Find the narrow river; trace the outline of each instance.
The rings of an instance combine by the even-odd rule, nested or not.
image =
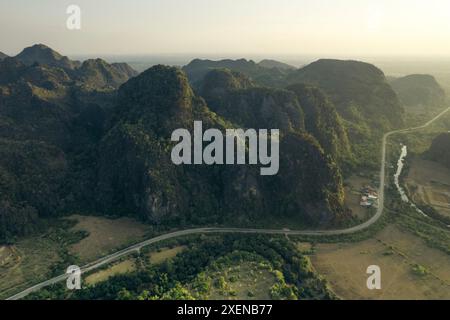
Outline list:
[[[404,161],[408,153],[407,147],[406,145],[402,145],[401,153],[397,163],[397,170],[394,176],[394,181],[397,189],[401,197],[402,201],[403,201],[410,204],[417,212],[426,217],[429,217],[411,201],[410,200],[404,190],[400,184],[400,177],[401,175],[405,164]]]

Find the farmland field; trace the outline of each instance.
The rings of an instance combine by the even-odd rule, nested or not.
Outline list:
[[[79,242],[71,246],[70,253],[79,257],[82,262],[88,262],[102,256],[106,255],[112,250],[143,239],[146,234],[150,229],[146,226],[130,218],[110,219],[102,217],[87,216],[73,215],[68,218],[77,220],[77,225],[71,230],[76,231],[84,231],[90,234]]]
[[[424,160],[419,158],[416,158],[411,161],[409,173],[406,179],[406,183],[410,196],[411,194],[412,201],[418,204],[425,204],[432,207],[444,216],[450,217],[450,170],[439,164],[431,161]]]
[[[413,235],[394,226],[389,226],[377,234],[374,238],[357,243],[331,244],[320,244],[315,247],[316,253],[311,258],[315,269],[328,280],[332,289],[340,298],[347,299],[450,299],[450,256],[436,249],[429,248],[418,238]],[[372,291],[367,288],[366,281],[369,275],[366,274],[367,267],[371,265],[378,265],[381,269],[382,289]]]
[[[104,270],[99,271],[88,276],[84,280],[86,284],[91,285],[104,281],[111,277],[116,275],[123,274],[133,271],[137,268],[133,259],[129,259],[120,262],[111,266]]]
[[[50,239],[39,237],[22,239],[13,246],[4,246],[0,247],[0,287],[1,297],[5,297],[21,288],[25,287],[33,283],[38,279],[45,280],[53,265],[60,261],[58,253],[58,244]]]
[[[85,263],[105,254],[109,251],[126,245],[143,238],[150,228],[129,218],[113,219],[99,217],[74,215],[60,221],[64,224],[69,221],[70,228],[62,227],[51,228],[45,233],[20,239],[16,244],[9,246],[0,246],[0,287],[1,297],[6,297],[41,280],[47,279],[50,274],[61,274],[70,263],[65,260],[75,261],[80,264]],[[77,233],[82,231],[89,233],[86,238]]]
[[[94,285],[107,280],[111,277],[116,275],[125,274],[137,270],[139,265],[136,259],[130,257],[125,260],[115,263],[111,265],[107,268],[90,274],[84,280],[86,284],[90,285]],[[147,255],[148,261],[152,264],[160,264],[173,258],[179,253],[183,251],[188,247],[185,246],[177,246],[173,248],[162,248],[156,251],[152,251]]]
[[[149,255],[149,259],[150,263],[155,264],[159,264],[170,259],[174,257],[178,254],[183,251],[188,247],[185,246],[176,246],[178,247],[170,248],[163,248],[157,251],[151,252]]]

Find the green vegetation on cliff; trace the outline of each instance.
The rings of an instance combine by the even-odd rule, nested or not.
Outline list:
[[[432,160],[437,162],[449,168],[450,168],[450,132],[446,132],[448,133],[443,133],[438,136],[434,139],[430,148],[426,153],[426,156]]]
[[[378,165],[381,136],[385,132],[402,126],[404,122],[404,111],[397,96],[388,83],[385,76],[381,70],[370,64],[356,61],[348,61],[324,59],[315,62],[289,75],[288,80],[291,84],[301,83],[316,86],[323,90],[334,104],[338,113],[344,121],[345,126],[355,159],[359,165],[374,168]]]
[[[102,135],[115,93],[112,87],[108,88],[100,83],[88,86],[78,78],[80,73],[59,54],[44,46],[34,46],[21,53],[18,58],[6,58],[0,61],[0,152],[2,156],[0,163],[0,171],[3,178],[0,188],[0,241],[5,242],[12,241],[16,235],[24,235],[37,229],[43,218],[60,216],[64,213],[79,210],[83,212],[91,212],[95,210],[94,199],[94,181],[96,177],[96,145]],[[121,82],[125,82],[128,78],[123,76]],[[120,81],[113,85],[119,86]]]
[[[101,211],[120,214],[135,213],[144,219],[156,223],[198,224],[203,223],[224,223],[229,220],[240,226],[267,217],[294,218],[308,225],[330,225],[343,219],[342,198],[342,179],[336,165],[328,159],[314,138],[303,132],[303,119],[294,94],[290,91],[250,88],[240,97],[244,102],[235,101],[227,112],[220,112],[212,102],[211,107],[216,113],[211,112],[203,99],[196,96],[190,86],[184,73],[179,69],[161,66],[155,66],[123,85],[118,92],[118,104],[111,128],[103,138],[100,147],[98,195]],[[204,129],[213,127],[223,130],[228,127],[281,128],[280,172],[274,177],[261,177],[256,167],[248,165],[234,166],[175,166],[170,159],[170,151],[173,144],[169,139],[172,131],[178,128],[192,129],[194,120],[202,121]],[[241,88],[237,79],[225,79],[232,74],[225,71],[225,77],[217,79],[216,84]],[[211,93],[221,93],[210,86],[206,86]]]
[[[373,66],[361,63],[323,60],[298,70],[269,61],[259,64],[244,60],[226,60],[218,62],[195,60],[183,70],[157,65],[138,75],[125,64],[109,64],[100,59],[86,61],[80,65],[39,44],[23,51],[18,58],[6,58],[0,61],[0,173],[0,238],[2,242],[13,241],[15,236],[30,233],[42,218],[59,216],[75,212],[134,216],[150,223],[176,227],[223,224],[238,226],[261,225],[261,221],[288,221],[298,226],[327,228],[349,223],[343,203],[342,171],[352,167],[356,161],[378,164],[379,136],[384,130],[402,124],[402,112],[395,94],[386,82],[383,73]],[[203,129],[216,128],[222,131],[228,128],[280,129],[280,167],[277,176],[261,176],[257,165],[227,166],[175,166],[169,157],[174,144],[170,139],[174,129],[185,128],[192,132],[194,121],[202,121]],[[195,91],[187,79],[196,84]]]
[[[354,160],[351,151],[347,133],[342,120],[338,114],[335,107],[321,89],[301,84],[293,84],[286,89],[294,92],[304,113],[306,130],[316,138],[327,154],[329,154],[335,158],[344,170],[350,169]]]
[[[339,114],[346,120],[350,121],[366,123],[373,129],[389,129],[401,126],[403,122],[403,110],[395,93],[389,85],[382,71],[371,64],[355,61],[327,60],[319,60],[299,70],[289,76],[290,83],[303,83],[317,86],[325,91],[335,105]]]

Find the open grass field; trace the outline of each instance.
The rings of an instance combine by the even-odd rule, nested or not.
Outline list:
[[[406,186],[413,202],[418,204],[422,203],[432,207],[444,216],[450,217],[450,170],[443,166],[432,161],[425,160],[418,158],[414,158],[410,163],[410,169],[406,181]]]
[[[4,246],[0,247],[0,298],[5,298],[14,293],[40,280],[45,280],[53,265],[57,263],[60,259],[58,252],[59,247],[57,243],[46,238],[38,237],[20,240],[15,246]]]
[[[40,281],[48,279],[50,275],[55,272],[59,274],[63,272],[67,256],[64,252],[68,247],[68,254],[78,257],[77,264],[86,263],[106,254],[110,251],[127,245],[133,242],[142,240],[150,228],[129,218],[113,219],[99,217],[74,215],[67,218],[78,221],[74,227],[64,230],[51,229],[46,233],[21,239],[14,246],[0,246],[0,298],[5,298]],[[89,235],[81,240],[77,239],[76,243],[68,244],[69,238],[78,231],[86,231]],[[116,271],[117,267],[112,270]]]
[[[100,257],[108,254],[111,250],[119,248],[143,239],[146,234],[151,228],[130,218],[109,219],[103,217],[74,215],[68,218],[78,220],[72,231],[85,231],[89,233],[88,236],[70,247],[70,253],[79,257],[82,262],[88,262]]]
[[[316,253],[310,257],[314,267],[324,278],[328,280],[332,289],[340,298],[349,299],[450,299],[450,256],[441,251],[427,247],[422,240],[407,232],[401,230],[395,226],[389,226],[372,238],[358,243],[332,244],[319,244],[315,247]],[[382,290],[369,290],[366,285],[367,277],[366,270],[369,265],[378,265],[381,269]],[[424,271],[419,273],[417,269]]]
[[[136,270],[138,264],[135,259],[130,257],[130,258],[111,265],[107,268],[90,274],[85,278],[84,282],[89,285],[94,285],[97,283],[105,281],[109,278],[113,276],[128,273]],[[181,252],[187,248],[186,246],[179,246],[172,248],[162,248],[157,251],[152,251],[147,255],[148,261],[152,264],[160,264],[170,259],[174,258],[177,254]]]
[[[163,248],[157,251],[154,251],[149,253],[149,260],[151,264],[160,264],[168,260],[173,258],[178,254],[188,248],[185,246],[177,246],[173,248]]]
[[[19,263],[20,263],[20,255],[19,255],[15,246],[1,246],[0,249],[0,268],[6,268],[13,267]]]
[[[89,285],[93,285],[100,282],[104,281],[111,277],[116,275],[123,274],[136,270],[136,266],[133,259],[129,259],[120,262],[111,266],[106,269],[97,272],[90,275],[85,278],[84,282]]]
[[[313,247],[311,243],[307,242],[297,242],[296,245],[297,250],[302,253],[309,252],[312,248]]]

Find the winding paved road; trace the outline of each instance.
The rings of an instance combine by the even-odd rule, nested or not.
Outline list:
[[[422,126],[392,131],[383,135],[382,148],[382,157],[380,173],[379,204],[378,208],[374,216],[367,221],[359,225],[350,228],[337,230],[311,231],[306,230],[301,231],[287,230],[263,229],[237,228],[202,228],[183,230],[161,235],[136,244],[99,259],[80,268],[83,274],[108,264],[134,252],[139,252],[142,248],[161,241],[183,236],[196,234],[219,233],[263,234],[278,235],[296,235],[319,236],[341,235],[354,233],[365,229],[377,222],[382,215],[384,208],[385,175],[387,138],[394,134],[399,133],[408,132],[425,128],[440,118],[450,110],[450,107],[445,110]],[[58,283],[67,279],[68,274],[63,274],[27,288],[23,291],[12,296],[6,300],[15,300],[23,298],[29,294],[37,291],[45,287]]]

